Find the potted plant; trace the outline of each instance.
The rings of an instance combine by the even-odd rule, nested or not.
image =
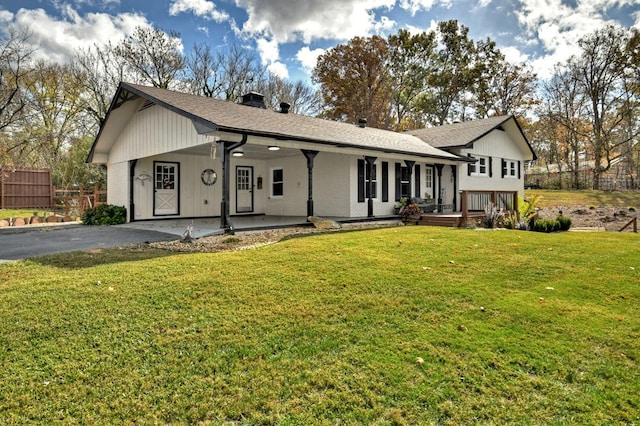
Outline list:
[[[419,206],[415,203],[411,203],[401,208],[399,213],[403,222],[406,224],[411,223],[416,223],[420,218],[421,214],[421,210]]]
[[[403,208],[407,206],[408,202],[408,198],[407,197],[403,197],[399,200],[401,201],[396,202],[394,206],[394,214],[399,215],[402,209]]]

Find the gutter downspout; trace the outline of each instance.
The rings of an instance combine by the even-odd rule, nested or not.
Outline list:
[[[135,215],[134,192],[135,184],[134,186],[135,178],[135,169],[138,159],[134,159],[129,161],[129,222],[135,222]]]
[[[226,142],[224,141],[220,142],[223,146],[223,159],[222,163],[223,175],[223,187],[221,205],[221,223],[220,227],[223,229],[225,234],[234,234],[234,228],[231,220],[229,204],[230,196],[230,160],[231,152],[243,145],[247,143],[247,134],[243,132],[241,141],[237,142]]]

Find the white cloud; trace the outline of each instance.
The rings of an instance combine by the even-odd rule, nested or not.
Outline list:
[[[400,0],[399,3],[400,8],[410,12],[411,16],[415,16],[419,12],[424,11],[428,11],[437,5],[448,9],[453,6],[453,0]],[[481,0],[481,3],[488,3],[492,0]]]
[[[267,2],[263,0],[236,0],[237,6],[246,10],[248,17],[242,28],[243,32],[250,34],[260,34],[269,36],[279,43],[295,42],[301,40],[306,44],[318,39],[341,40],[348,40],[356,36],[364,36],[369,35],[379,27],[387,28],[391,21],[387,18],[377,19],[374,11],[383,10],[388,10],[395,4],[395,0],[326,0],[322,1],[312,0],[297,0],[294,5],[291,0],[273,0]]]
[[[541,49],[538,56],[533,60],[534,71],[542,78],[549,77],[553,71],[554,65],[560,62],[564,62],[573,55],[579,52],[578,40],[609,24],[616,24],[607,17],[607,10],[625,5],[632,5],[634,0],[582,0],[570,5],[560,0],[520,0],[521,7],[515,13],[519,23],[524,29],[526,35],[537,40]]]
[[[507,61],[514,64],[519,64],[526,63],[529,59],[529,55],[524,54],[517,48],[513,46],[508,46],[506,47],[500,47],[500,51],[504,54]]]
[[[270,64],[267,68],[270,73],[279,77],[282,79],[287,79],[289,76],[288,70],[286,66],[282,63],[280,62],[275,62]]]
[[[223,22],[229,19],[229,15],[225,12],[217,11],[215,3],[205,0],[174,0],[169,10],[170,15],[174,16],[183,13],[192,13],[197,16],[207,19],[211,19],[217,22]]]
[[[264,38],[258,38],[256,42],[257,49],[261,59],[261,63],[267,66],[267,70],[272,74],[284,79],[289,77],[288,69],[283,63],[279,61],[279,44],[274,40],[268,40]]]
[[[299,50],[296,55],[296,59],[300,62],[302,66],[305,71],[309,72],[314,69],[317,63],[318,57],[323,54],[327,50],[319,48],[312,50],[307,46],[305,46]]]
[[[4,24],[2,25],[5,26],[12,22],[14,16],[11,12],[3,10],[0,10],[0,22]]]
[[[65,5],[61,10],[60,18],[50,16],[42,9],[21,9],[16,12],[12,20],[7,21],[7,27],[19,28],[28,28],[32,34],[30,41],[37,49],[34,56],[62,63],[67,62],[76,49],[90,47],[95,44],[102,45],[109,41],[116,43],[132,33],[137,26],[150,27],[149,23],[144,16],[133,13],[123,13],[116,15],[111,15],[104,13],[89,13],[81,17],[71,6]]]
[[[257,49],[261,58],[262,65],[271,64],[279,59],[279,48],[278,43],[273,40],[268,40],[264,38],[259,38],[256,42]]]

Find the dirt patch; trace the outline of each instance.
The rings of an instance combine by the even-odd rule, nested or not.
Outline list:
[[[632,219],[638,217],[638,213],[625,208],[603,207],[581,206],[560,206],[556,207],[541,208],[539,211],[539,216],[546,219],[552,219],[562,214],[572,220],[571,228],[600,228],[609,231],[618,231]]]

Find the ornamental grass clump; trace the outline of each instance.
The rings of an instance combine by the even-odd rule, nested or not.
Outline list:
[[[539,219],[535,220],[532,230],[538,232],[543,232],[548,233],[562,231],[568,231],[570,228],[572,222],[570,218],[561,215],[554,219]]]

